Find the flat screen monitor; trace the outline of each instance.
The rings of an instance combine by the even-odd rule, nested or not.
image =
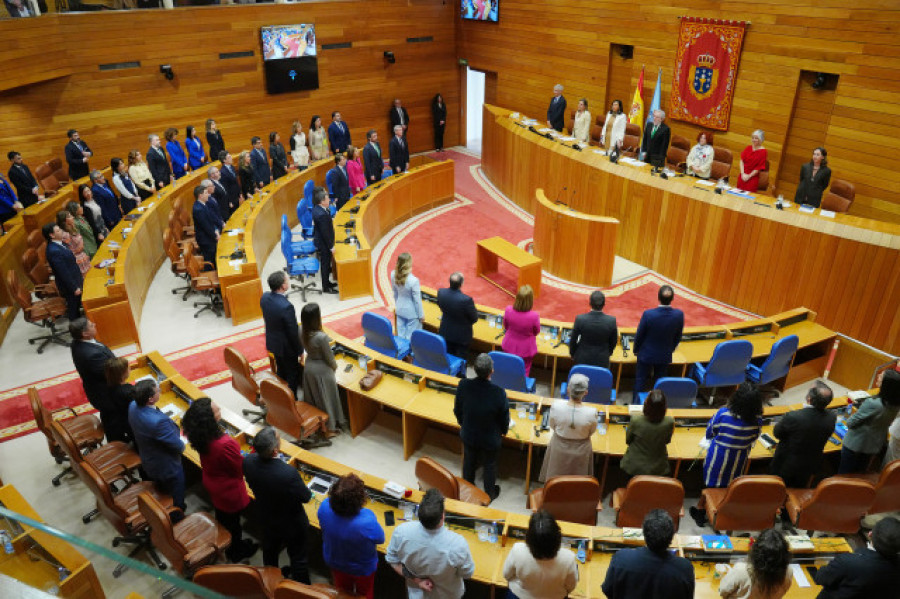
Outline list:
[[[461,0],[461,15],[463,19],[494,22],[498,22],[499,10],[499,0]]]
[[[316,51],[316,36],[313,24],[266,26],[261,28],[264,68],[268,93],[272,94],[319,89]]]

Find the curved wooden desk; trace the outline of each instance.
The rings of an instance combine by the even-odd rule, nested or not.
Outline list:
[[[761,195],[747,200],[728,194],[716,195],[706,187],[686,178],[664,180],[650,175],[648,170],[612,163],[591,148],[579,152],[533,133],[512,120],[508,111],[486,104],[484,108],[482,165],[486,175],[501,192],[527,211],[535,213],[535,190],[541,188],[552,198],[565,186],[579,192],[570,207],[583,212],[616,218],[621,222],[616,248],[617,255],[645,266],[704,295],[758,314],[774,314],[798,305],[810,306],[824,325],[896,355],[900,353],[900,333],[896,308],[900,302],[900,226],[846,215],[825,218],[818,210],[812,215],[798,213],[795,206],[780,212],[773,207],[773,199]]]
[[[543,269],[549,273],[565,280],[593,286],[609,286],[612,282],[619,220],[579,212],[566,205],[548,201],[542,189],[537,189],[534,216],[534,254],[543,260]]]

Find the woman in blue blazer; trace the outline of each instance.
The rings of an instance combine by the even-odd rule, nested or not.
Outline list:
[[[183,177],[186,173],[188,169],[188,162],[185,153],[177,139],[178,130],[175,128],[170,128],[165,131],[166,149],[171,162],[171,169],[173,174],[176,179]]]
[[[186,139],[185,144],[188,154],[188,160],[191,170],[195,170],[200,168],[208,162],[206,155],[204,151],[202,142],[195,129],[192,125],[186,126]]]

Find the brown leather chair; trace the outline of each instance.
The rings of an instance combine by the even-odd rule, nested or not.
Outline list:
[[[54,439],[66,454],[73,469],[77,469],[83,463],[87,463],[95,469],[106,483],[110,485],[119,481],[130,483],[136,481],[135,472],[141,465],[141,460],[137,452],[124,442],[114,441],[101,446],[86,454],[82,454],[77,448],[71,436],[61,424],[55,421],[51,425],[51,432]]]
[[[591,128],[589,141],[596,145],[600,146],[600,141],[602,133],[602,127],[598,125],[591,126]]]
[[[769,161],[766,161],[765,165],[764,170],[760,171],[758,178],[758,182],[757,193],[761,194],[767,192],[769,188],[770,181],[769,172]]]
[[[889,512],[900,511],[900,460],[893,460],[879,473],[872,473],[858,476],[864,480],[867,480],[874,485],[876,494],[872,504],[867,511],[867,515]]]
[[[43,236],[41,229],[34,229],[27,234],[27,243],[28,247],[38,250],[46,244],[46,240]],[[40,251],[39,255],[43,261],[45,259],[45,253]]]
[[[547,481],[544,487],[532,491],[529,497],[530,510],[536,511],[543,508],[549,512],[556,519],[593,526],[596,525],[597,512],[602,510],[602,500],[599,482],[592,476],[579,476],[568,475],[554,477]]]
[[[635,158],[640,150],[641,142],[641,128],[638,124],[627,123],[625,133],[622,144],[623,150],[622,155]]]
[[[667,167],[678,172],[684,172],[685,169],[684,164],[690,151],[690,141],[679,135],[672,135],[669,147],[667,151],[666,162]]]
[[[487,507],[491,502],[489,495],[471,483],[459,477],[455,477],[450,471],[429,457],[424,457],[417,460],[415,468],[415,474],[418,481],[420,490],[424,491],[433,488],[437,488],[447,498]]]
[[[710,179],[716,181],[722,179],[728,180],[734,161],[733,155],[731,151],[722,147],[714,147],[714,156],[710,173]]]
[[[574,122],[576,111],[572,110],[569,115],[565,122],[565,128],[569,135],[571,135],[574,128]]]
[[[137,495],[138,508],[150,529],[151,543],[170,563],[179,574],[189,577],[201,567],[214,563],[221,558],[231,542],[231,534],[206,512],[196,512],[186,516],[176,524],[172,524],[169,512],[164,505],[150,493],[144,492]]]
[[[875,487],[867,481],[849,477],[835,476],[822,480],[815,489],[788,489],[786,507],[791,520],[797,528],[804,529],[810,534],[814,531],[853,534],[859,531],[861,518],[873,504],[876,494]]]
[[[202,256],[195,255],[192,246],[184,245],[184,259],[186,268],[191,280],[191,290],[204,296],[206,300],[193,303],[194,308],[199,308],[194,315],[196,319],[200,313],[208,310],[214,313],[217,317],[221,317],[224,309],[223,302],[221,295],[218,275],[215,270],[202,270],[205,265],[210,264],[203,260]]]
[[[46,260],[41,258],[37,251],[33,248],[28,247],[22,255],[22,264],[24,272],[34,286],[33,292],[38,298],[43,299],[51,297],[57,297],[60,295],[57,287],[55,281],[51,279],[52,271]]]
[[[177,198],[173,204],[173,212],[175,215],[178,222],[179,222],[186,237],[195,237],[195,231],[192,222],[192,216],[185,208],[181,198]]]
[[[726,531],[730,535],[733,530],[760,531],[772,527],[775,517],[786,500],[785,485],[780,477],[769,475],[750,475],[735,478],[727,488],[708,488],[703,490],[697,508],[706,510],[707,518],[715,531]]]
[[[193,236],[186,235],[178,215],[174,210],[169,213],[167,229],[171,232],[173,238],[179,246],[183,247],[188,244],[192,246],[196,246],[195,240]]]
[[[261,401],[267,406],[266,420],[269,424],[295,438],[300,443],[307,442],[308,438],[318,432],[324,437],[327,431],[328,415],[324,412],[311,404],[296,400],[292,392],[287,385],[279,380],[265,379],[260,382]]]
[[[188,284],[182,287],[178,287],[171,290],[173,294],[183,293],[182,300],[186,301],[188,297],[193,291],[190,284],[190,275],[188,274],[181,248],[175,240],[171,230],[167,228],[163,232],[163,245],[166,255],[170,262],[170,268],[175,276],[189,283]]]
[[[50,160],[47,164],[51,167],[54,177],[62,184],[66,184],[70,181],[67,169],[63,168],[63,160],[57,157]]]
[[[167,510],[174,510],[172,497],[156,492],[153,482],[145,481],[132,484],[117,493],[89,463],[82,463],[77,469],[79,476],[95,497],[98,512],[116,529],[118,535],[111,540],[114,548],[123,543],[134,546],[127,557],[132,558],[144,549],[159,569],[167,568],[152,546],[146,520],[138,509],[137,498],[141,493],[149,493]],[[126,566],[119,564],[112,573],[114,577],[120,576]]]
[[[223,595],[243,599],[273,599],[277,585],[283,580],[281,569],[274,567],[261,567],[237,564],[203,566],[195,573],[193,579],[194,583]]]
[[[251,422],[257,422],[266,418],[266,405],[260,401],[260,383],[264,380],[270,380],[274,382],[282,382],[278,376],[270,371],[255,372],[244,355],[236,349],[230,346],[226,346],[223,351],[225,362],[231,372],[232,380],[232,387],[252,404],[258,406],[260,410],[246,409],[241,410],[244,416],[252,415],[256,417]]]
[[[616,527],[641,527],[645,516],[654,509],[665,509],[672,518],[677,532],[679,526],[680,518],[683,514],[684,489],[682,484],[679,480],[667,477],[644,475],[632,477],[626,487],[615,490],[610,499],[610,505],[616,512]]]
[[[66,429],[73,440],[79,452],[94,449],[102,444],[104,437],[104,430],[101,422],[97,416],[89,414],[78,416],[72,407],[65,407],[50,411],[44,406],[38,391],[35,387],[29,387],[27,392],[37,428],[44,434],[51,455],[59,465],[68,460],[67,454],[54,438],[51,428],[54,421]],[[53,486],[59,486],[62,477],[72,471],[70,465],[60,473],[52,479]],[[69,417],[61,417],[65,413]]]
[[[833,179],[829,191],[824,195],[821,205],[821,209],[844,213],[848,212],[855,198],[855,185],[845,180]]]
[[[361,598],[361,596],[345,593],[328,584],[320,583],[308,585],[288,579],[283,579],[275,589],[274,599],[354,599]]]
[[[67,331],[56,329],[56,322],[65,315],[67,310],[65,300],[60,297],[50,297],[36,301],[32,299],[31,293],[21,286],[17,273],[13,270],[8,270],[6,274],[6,280],[9,292],[22,311],[24,320],[29,323],[47,330],[46,334],[27,339],[30,345],[40,342],[36,353],[41,354],[49,343],[55,343],[69,348],[70,342],[66,339]]]
[[[56,178],[51,167],[47,162],[38,166],[35,170],[34,175],[43,191],[44,196],[48,198],[54,196],[58,191],[61,186],[60,182]]]

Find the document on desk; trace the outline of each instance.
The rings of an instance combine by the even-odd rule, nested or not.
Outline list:
[[[802,566],[798,564],[794,563],[791,566],[791,570],[795,581],[800,588],[806,588],[812,586],[803,570]]]
[[[714,181],[700,179],[695,182],[695,184],[713,187],[716,185],[716,182]]]
[[[594,153],[604,156],[608,155],[607,154],[607,152],[603,150],[597,149],[596,150],[595,148]]]
[[[821,211],[820,209],[820,216],[830,218],[834,218],[836,214],[835,211],[826,210],[822,209]]]
[[[800,205],[798,209],[801,213],[811,214],[815,212],[815,208],[813,206],[807,205]]]

